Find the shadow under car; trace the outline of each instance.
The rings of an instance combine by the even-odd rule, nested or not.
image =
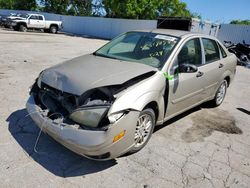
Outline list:
[[[57,176],[64,177],[70,177],[81,176],[101,171],[109,168],[117,164],[116,160],[112,160],[100,162],[96,161],[90,160],[82,156],[78,155],[56,142],[51,137],[46,134],[42,133],[40,137],[36,148],[37,152],[34,151],[34,147],[40,130],[35,124],[29,115],[26,109],[22,109],[14,112],[5,120],[9,123],[8,128],[10,132],[20,146],[24,149],[27,154],[31,157],[38,163],[46,169]]]

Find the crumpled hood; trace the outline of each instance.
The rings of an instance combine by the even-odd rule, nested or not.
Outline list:
[[[73,94],[78,95],[78,96],[91,89],[104,86],[123,84],[125,82],[133,78],[152,71],[156,71],[157,69],[143,64],[123,61],[107,58],[91,55],[84,55],[63,63],[50,68],[43,71],[39,78],[42,82],[52,87],[65,92]]]

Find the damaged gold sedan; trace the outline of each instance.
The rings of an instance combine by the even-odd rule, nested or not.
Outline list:
[[[218,40],[209,36],[182,31],[170,30],[155,30],[153,31],[136,31],[126,33],[114,39],[92,54],[82,56],[42,71],[30,91],[30,97],[26,105],[31,117],[40,128],[60,143],[76,153],[95,160],[106,160],[114,158],[126,153],[133,153],[138,151],[146,145],[152,135],[155,125],[159,125],[171,118],[195,106],[208,101],[215,106],[220,105],[225,97],[226,89],[233,79],[236,65],[236,57],[228,52]]]

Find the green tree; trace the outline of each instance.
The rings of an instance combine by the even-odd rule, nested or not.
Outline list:
[[[40,3],[43,7],[43,11],[48,12],[59,14],[71,15],[75,15],[82,16],[91,15],[92,7],[92,1],[90,0],[41,0]]]
[[[35,10],[36,8],[36,0],[0,0],[0,9],[8,9],[25,10]]]
[[[159,11],[160,9],[160,16],[167,16],[184,17],[191,17],[191,13],[190,12],[187,8],[187,4],[183,2],[180,2],[180,0],[162,0],[160,6]]]
[[[0,0],[0,9],[13,9],[14,4],[14,0]]]
[[[40,3],[43,7],[42,10],[46,12],[54,13],[59,14],[67,14],[67,11],[69,4],[70,1],[68,0],[41,0]]]
[[[15,0],[14,3],[14,4],[13,8],[17,10],[35,10],[36,8],[36,0]]]
[[[92,14],[92,1],[90,0],[71,0],[70,4],[71,8],[72,9],[74,10],[74,14],[70,14],[73,15],[84,16],[88,16]]]
[[[143,19],[155,19],[159,16],[177,16],[190,17],[191,15],[189,10],[187,10],[187,6],[186,3],[180,2],[180,0],[139,0],[141,1],[135,0],[125,0],[121,2],[120,0],[103,0],[103,2],[107,15],[107,17],[124,18]]]
[[[250,25],[250,20],[233,20],[229,23],[232,24],[246,25]]]
[[[197,18],[201,20],[202,20],[202,18],[201,14],[194,12],[195,13],[191,13],[191,17],[193,18]]]

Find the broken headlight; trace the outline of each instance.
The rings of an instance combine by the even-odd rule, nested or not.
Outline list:
[[[119,113],[110,114],[108,117],[109,121],[111,122],[109,123],[114,123],[120,119],[126,112],[117,112]]]
[[[98,127],[99,124],[102,119],[106,114],[109,108],[108,106],[96,106],[92,107],[86,107],[80,108],[72,112],[69,117],[71,119],[77,123],[90,127],[94,127],[92,128]]]

